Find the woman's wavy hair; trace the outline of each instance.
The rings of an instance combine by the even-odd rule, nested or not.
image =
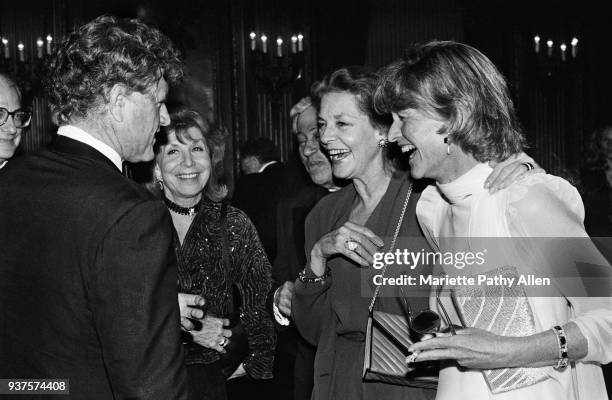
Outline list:
[[[170,85],[177,83],[183,76],[183,68],[178,51],[167,37],[158,30],[136,20],[122,19],[111,16],[100,16],[92,21],[75,29],[59,47],[49,63],[44,83],[49,99],[54,122],[59,125],[64,125],[75,119],[82,119],[91,114],[101,112],[108,99],[109,91],[117,84],[121,84],[131,91],[148,93],[163,76]]]
[[[156,142],[154,146],[154,151],[156,155],[156,162],[158,162],[162,147],[168,143],[168,137],[171,133],[175,134],[178,141],[184,144],[188,143],[192,140],[187,132],[191,128],[195,128],[201,131],[204,138],[207,150],[211,160],[211,167],[210,176],[204,190],[205,195],[211,200],[217,202],[221,201],[227,196],[228,192],[227,186],[222,183],[223,171],[223,162],[225,147],[225,139],[228,132],[224,129],[213,125],[208,122],[195,110],[185,107],[179,107],[171,111],[170,116],[170,125],[161,128],[156,137]]]
[[[383,113],[397,112],[409,108],[420,110],[435,119],[441,119],[447,123],[439,134],[449,134],[452,142],[481,162],[504,160],[511,155],[521,152],[526,144],[519,125],[505,79],[492,62],[483,54],[471,46],[451,41],[431,41],[426,43],[413,45],[405,56],[380,70],[380,80],[374,95],[374,106],[377,111]]]
[[[386,137],[389,129],[393,121],[390,113],[380,113],[374,108],[373,97],[379,78],[374,68],[363,66],[347,66],[334,71],[312,86],[310,99],[317,110],[319,110],[322,97],[326,94],[333,93],[347,92],[352,94],[356,97],[359,110],[367,116],[372,126],[380,130],[382,135]],[[388,146],[383,150],[383,155],[388,165],[393,169],[400,169],[405,170],[406,166],[402,159],[400,149],[396,146]]]
[[[392,122],[392,118],[390,113],[377,113],[374,107],[373,100],[373,95],[377,85],[378,79],[375,69],[364,66],[348,66],[337,70],[327,75],[320,81],[312,85],[311,92],[311,99],[316,108],[319,109],[323,95],[334,92],[347,92],[356,96],[359,109],[366,115],[373,126],[386,134]]]
[[[612,142],[606,138],[606,134],[612,131],[612,124],[605,125],[597,129],[589,136],[586,151],[586,156],[584,162],[584,167],[591,171],[601,171],[607,169],[607,160],[612,158]]]

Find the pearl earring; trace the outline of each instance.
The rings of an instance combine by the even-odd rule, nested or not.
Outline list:
[[[389,144],[389,142],[386,137],[381,137],[378,141],[377,146],[382,149],[386,148]]]

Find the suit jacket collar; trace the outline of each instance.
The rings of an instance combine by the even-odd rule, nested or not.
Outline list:
[[[114,163],[118,170],[122,171],[122,159],[115,149],[110,146],[79,127],[72,125],[61,125],[57,132],[58,136],[65,136],[88,145],[99,151]]]
[[[67,137],[58,135],[50,147],[53,150],[58,152],[70,154],[93,160],[101,163],[119,173],[121,173],[113,162],[103,154],[94,148],[86,144]]]
[[[271,161],[266,163],[259,169],[258,173],[262,173],[263,172],[268,168],[276,164],[279,164],[279,161]]]

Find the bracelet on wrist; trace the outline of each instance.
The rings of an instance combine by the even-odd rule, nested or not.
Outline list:
[[[307,270],[305,267],[298,275],[298,279],[303,283],[322,283],[331,275],[329,267],[328,269],[327,267],[324,273],[324,274],[318,277],[308,277],[307,274]]]
[[[560,326],[554,326],[552,329],[555,334],[559,348],[559,357],[557,363],[553,368],[557,370],[562,371],[567,367],[569,363],[568,352],[568,348],[566,335],[564,329]]]

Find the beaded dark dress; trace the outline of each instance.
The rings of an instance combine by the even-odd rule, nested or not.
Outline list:
[[[195,217],[181,246],[175,231],[175,248],[178,264],[178,284],[180,292],[201,295],[206,299],[207,313],[217,316],[224,317],[231,313],[229,300],[232,295],[233,285],[237,287],[241,297],[240,318],[248,337],[250,353],[244,361],[244,367],[249,376],[256,379],[268,379],[272,377],[272,371],[276,336],[271,316],[265,306],[266,296],[271,287],[271,267],[252,223],[243,212],[228,205],[226,224],[231,265],[229,269],[224,266],[220,216],[221,204],[203,198],[200,210]],[[216,350],[205,348],[194,343],[185,344],[187,364],[211,364],[221,358]]]

